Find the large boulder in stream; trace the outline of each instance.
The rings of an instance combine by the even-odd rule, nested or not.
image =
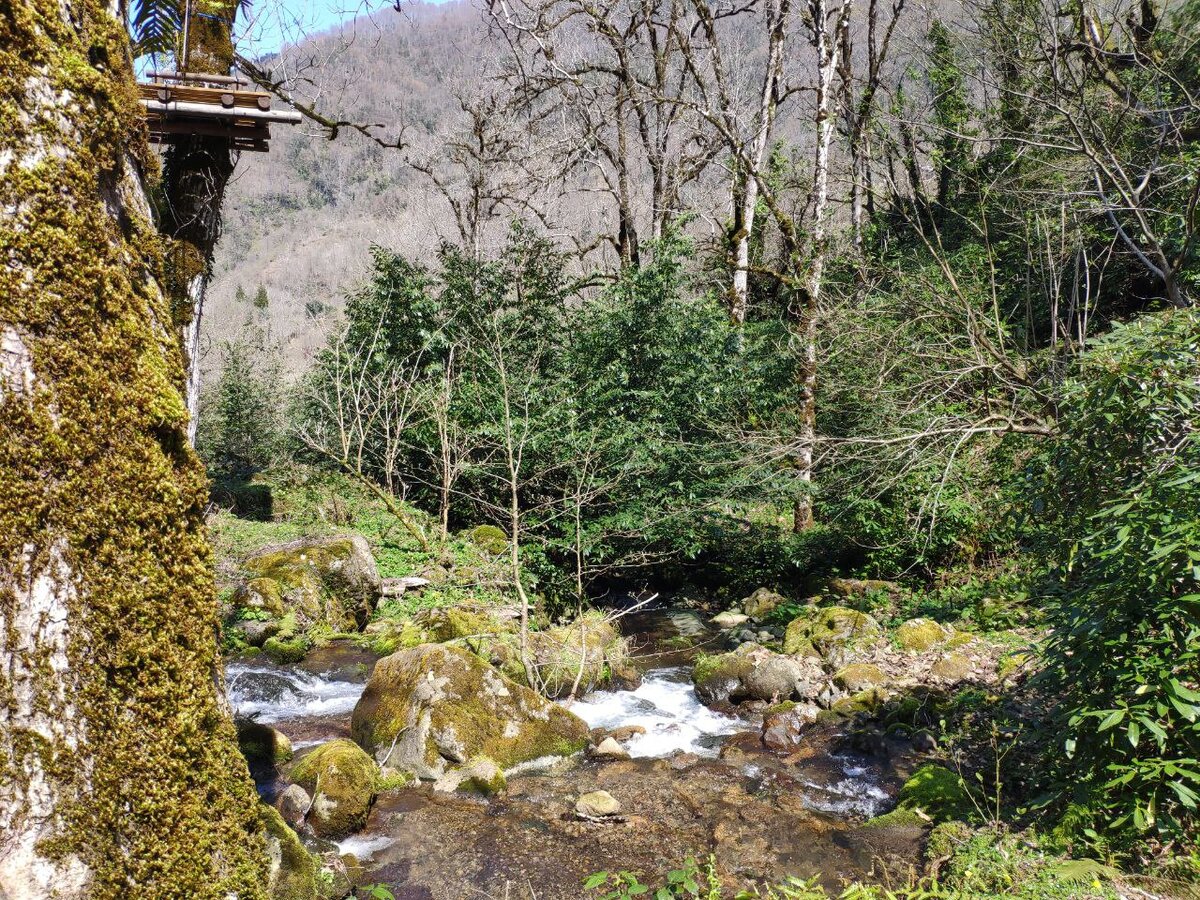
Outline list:
[[[808,658],[796,658],[776,653],[754,643],[746,643],[729,653],[698,659],[693,674],[697,696],[705,703],[752,700],[780,702],[792,699],[812,700],[818,697],[827,680],[824,671],[816,661]]]
[[[482,654],[508,678],[550,697],[563,698],[573,694],[581,696],[616,679],[625,680],[638,677],[630,670],[627,642],[610,619],[598,610],[587,610],[569,622],[537,631],[530,631],[527,636],[527,650],[537,684],[530,685],[521,656],[519,636],[515,628],[499,636],[484,648]]]
[[[582,719],[501,674],[477,655],[454,646],[427,644],[392,654],[378,662],[352,716],[353,739],[381,762],[431,780],[441,778],[449,769],[461,767],[480,757],[487,757],[504,770],[540,757],[573,755],[588,745],[589,729]]]
[[[357,533],[324,537],[311,537],[267,548],[246,559],[243,566],[248,578],[235,592],[234,603],[240,610],[254,610],[255,615],[277,617],[292,616],[299,628],[306,629],[319,624],[337,631],[357,631],[367,622],[380,591],[381,582],[373,555],[365,538]]]
[[[866,613],[840,606],[808,607],[788,625],[784,641],[784,652],[790,655],[823,659],[834,665],[843,665],[852,660],[857,650],[868,648],[882,639],[884,633],[876,620]]]
[[[321,745],[301,758],[290,774],[293,781],[308,791],[313,800],[306,820],[320,837],[340,838],[360,830],[365,824],[377,791],[379,771],[376,761],[350,740],[338,739]]]

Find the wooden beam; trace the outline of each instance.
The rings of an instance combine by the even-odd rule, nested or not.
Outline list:
[[[167,102],[142,97],[140,102],[147,114],[173,118],[188,119],[247,120],[245,121],[287,124],[299,124],[302,119],[301,114],[291,110],[266,110],[237,107],[230,109],[224,108],[218,103],[203,103],[171,100]]]

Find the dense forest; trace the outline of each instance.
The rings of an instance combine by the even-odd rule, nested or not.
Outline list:
[[[22,1],[0,27],[4,115],[16,124],[0,149],[6,268],[0,276],[0,738],[0,897],[553,898],[1184,898],[1200,893],[1200,12],[1196,0],[952,0],[919,7],[906,0],[512,0],[378,9],[265,54],[243,56],[238,42],[265,7],[142,1],[118,18],[103,3]],[[251,154],[212,128],[149,147],[133,73],[176,68],[214,77],[298,118]]]

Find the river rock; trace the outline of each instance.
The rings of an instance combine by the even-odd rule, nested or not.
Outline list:
[[[803,735],[816,720],[821,711],[820,707],[812,703],[785,704],[774,712],[769,711],[764,717],[762,733],[762,743],[768,748],[777,752],[788,753],[795,751],[800,746]]]
[[[923,652],[948,643],[955,635],[955,629],[951,626],[941,624],[927,618],[915,618],[902,623],[895,631],[895,642],[903,650],[914,652]]]
[[[784,650],[786,654],[824,659],[836,665],[846,664],[856,650],[867,648],[881,639],[883,632],[877,622],[868,614],[840,606],[808,608],[788,625],[784,640]]]
[[[741,625],[750,620],[749,616],[741,612],[734,610],[727,610],[713,617],[710,621],[714,624],[723,629],[730,629]]]
[[[504,792],[508,786],[505,774],[493,760],[487,757],[476,757],[465,766],[447,771],[434,784],[435,791],[452,792],[459,790],[470,791],[488,796],[496,795]]]
[[[973,674],[975,666],[970,657],[962,653],[950,653],[937,661],[929,670],[930,679],[935,682],[950,685],[966,680]]]
[[[243,567],[250,578],[235,594],[235,604],[263,609],[273,615],[294,613],[297,626],[304,629],[320,623],[336,631],[358,630],[366,623],[380,590],[381,582],[369,545],[361,535],[347,534],[327,537],[312,537],[264,549],[245,561]]]
[[[261,648],[269,639],[278,635],[281,629],[280,623],[274,620],[242,619],[234,622],[230,627],[239,634],[241,638],[248,646]]]
[[[353,738],[380,761],[428,779],[438,779],[449,769],[466,764],[470,759],[486,756],[506,771],[517,764],[546,756],[569,756],[587,747],[589,727],[574,714],[499,673],[479,657],[461,648],[438,644],[426,644],[392,654],[378,662],[352,715]]]
[[[343,837],[361,829],[365,824],[376,793],[379,775],[378,765],[359,747],[347,739],[338,739],[321,745],[300,759],[290,774],[292,779],[310,793],[312,801],[307,820],[317,835],[329,838]]]
[[[745,643],[730,653],[698,659],[693,672],[697,695],[705,703],[728,701],[757,700],[777,702],[793,699],[811,700],[817,696],[826,680],[820,665],[813,660],[791,657],[776,653],[754,643]]]
[[[319,867],[315,858],[304,847],[295,831],[290,828],[276,810],[265,804],[259,804],[259,815],[265,835],[267,864],[266,879],[267,896],[274,898],[296,898],[300,900],[313,900],[321,896],[319,881]]]
[[[621,726],[612,730],[609,735],[616,741],[622,743],[626,743],[635,737],[646,733],[646,727],[639,725],[629,725],[627,726]]]
[[[275,807],[287,824],[295,828],[303,821],[312,804],[311,798],[306,790],[298,784],[290,784],[276,798]]]
[[[888,680],[887,676],[878,666],[868,663],[852,663],[839,670],[834,676],[833,681],[840,688],[850,693],[857,693],[866,689],[886,684]]]
[[[590,750],[590,755],[596,758],[607,759],[628,759],[630,755],[620,743],[611,736],[604,739],[596,746]]]
[[[288,738],[281,732],[271,726],[246,719],[239,719],[236,723],[236,727],[239,746],[248,763],[262,765],[278,765],[290,761],[293,756],[292,746]]]
[[[787,603],[786,599],[780,594],[764,587],[759,589],[741,602],[741,607],[745,614],[753,619],[762,619],[779,607]]]
[[[628,682],[634,675],[629,664],[627,642],[613,623],[597,610],[588,610],[570,622],[528,634],[528,651],[538,684],[530,686],[520,653],[518,633],[514,625],[479,651],[507,677],[516,682],[535,689],[549,697],[563,698],[573,693],[580,696],[609,683],[617,672],[622,681]]]
[[[575,813],[582,818],[589,819],[617,816],[621,810],[621,804],[610,794],[602,789],[584,794],[577,799],[575,806]]]

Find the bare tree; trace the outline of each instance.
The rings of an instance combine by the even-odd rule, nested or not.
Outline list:
[[[308,380],[301,398],[307,412],[295,431],[303,446],[332,462],[375,495],[426,552],[431,548],[423,529],[402,504],[404,480],[397,466],[408,445],[407,434],[417,417],[415,403],[418,393],[415,387],[421,355],[401,363],[379,360],[376,351],[381,338],[381,324],[367,339],[351,345],[345,329],[334,338],[315,377]]]

